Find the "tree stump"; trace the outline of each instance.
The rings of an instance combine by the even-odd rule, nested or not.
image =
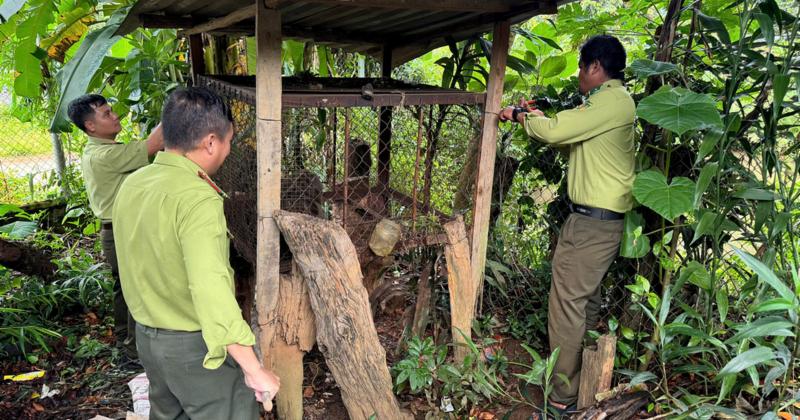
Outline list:
[[[580,409],[594,405],[595,401],[595,395],[610,389],[612,377],[616,345],[616,336],[604,335],[597,340],[597,346],[595,350],[587,348],[583,350],[581,372],[578,401],[578,408]]]
[[[281,380],[281,391],[276,395],[278,416],[282,419],[293,420],[301,420],[303,416],[303,355],[312,348],[315,342],[315,321],[306,285],[297,267],[293,265],[291,273],[281,275],[276,309],[266,315],[266,322],[261,326],[261,348],[266,350],[263,359],[265,367],[274,371]]]
[[[381,419],[398,419],[411,418],[408,414],[401,411],[392,390],[392,383],[385,357],[385,351],[379,342],[355,249],[346,232],[336,223],[309,216],[281,211],[275,211],[275,220],[284,237],[307,284],[311,303],[316,319],[316,335],[319,346],[334,377],[341,390],[342,399],[351,418],[356,420],[367,419],[374,415]]]
[[[37,248],[27,243],[0,239],[0,264],[8,268],[19,272],[26,275],[37,276],[48,282],[54,280],[57,267],[52,261],[54,257],[50,251],[43,249]]]
[[[455,345],[454,354],[457,363],[461,363],[467,355],[469,350],[465,345],[467,339],[471,339],[471,330],[477,294],[476,286],[471,275],[470,248],[462,216],[459,216],[454,220],[443,225],[447,236],[447,242],[445,246],[445,254],[447,266],[451,314],[451,325],[453,340]]]

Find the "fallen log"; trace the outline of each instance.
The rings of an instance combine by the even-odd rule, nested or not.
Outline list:
[[[274,218],[290,249],[308,288],[311,305],[316,318],[316,336],[319,347],[341,391],[342,399],[352,420],[365,420],[374,416],[380,419],[399,419],[412,418],[409,414],[402,412],[392,391],[392,383],[386,361],[385,351],[379,342],[354,245],[342,227],[335,223],[310,216],[276,210]]]
[[[29,276],[37,276],[48,282],[54,279],[57,267],[52,261],[53,255],[48,251],[33,246],[23,242],[11,241],[0,238],[0,265]]]
[[[617,397],[605,400],[593,406],[578,414],[572,415],[571,420],[626,420],[631,418],[643,408],[649,401],[649,393],[642,391],[637,391],[620,395]]]

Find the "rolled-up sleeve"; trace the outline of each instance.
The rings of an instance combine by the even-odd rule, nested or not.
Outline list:
[[[594,137],[614,127],[609,122],[617,117],[613,106],[603,106],[595,104],[588,104],[583,106],[559,112],[552,118],[537,116],[531,113],[525,114],[524,129],[529,136],[543,143],[558,145],[565,145],[580,142]]]
[[[201,328],[203,338],[208,348],[203,364],[205,368],[216,369],[223,363],[227,355],[226,345],[235,344],[250,346],[255,345],[255,337],[249,326],[244,320],[235,298],[232,270],[228,258],[228,242],[222,200],[216,197],[210,197],[201,201],[181,217],[179,232],[185,267],[192,299]]]

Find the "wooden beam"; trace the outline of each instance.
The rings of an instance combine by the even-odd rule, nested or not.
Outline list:
[[[152,14],[142,14],[140,17],[142,27],[147,28],[161,28],[178,29],[192,27],[198,24],[196,19],[189,17],[180,17]]]
[[[473,219],[471,263],[472,267],[472,279],[477,286],[477,294],[481,293],[486,256],[491,206],[492,188],[496,154],[497,132],[503,92],[503,87],[510,37],[510,21],[503,21],[495,24],[493,34],[492,54],[487,87],[487,95],[482,118],[482,132],[480,141],[478,166],[475,183],[475,197],[473,207]]]
[[[203,43],[201,34],[189,35],[190,58],[191,66],[191,76],[194,84],[197,85],[198,81],[198,76],[205,74],[205,61],[203,51]]]
[[[597,345],[596,349],[585,348],[582,355],[582,363],[577,408],[582,409],[594,405],[596,401],[595,395],[609,390],[611,386],[616,346],[616,337],[612,335],[602,335],[597,341]]]
[[[281,117],[282,113],[281,48],[282,41],[281,26],[281,14],[277,9],[267,8],[263,1],[258,1],[256,21],[257,64],[256,75],[256,96],[257,174],[257,214],[256,279],[256,302],[260,326],[264,326],[269,319],[268,315],[275,309],[279,290],[279,271],[280,235],[273,217],[274,212],[280,208],[281,162]],[[269,343],[264,341],[265,336],[263,329],[260,338],[261,351],[266,351]]]
[[[460,214],[456,219],[443,225],[446,234],[448,239],[445,245],[445,252],[451,313],[451,331],[454,345],[454,359],[457,364],[461,364],[469,353],[469,349],[466,345],[466,340],[471,340],[471,330],[477,294],[476,286],[477,284],[471,276],[470,247],[463,219]]]
[[[369,8],[381,8],[397,10],[401,10],[416,9],[422,11],[443,11],[462,12],[467,11],[487,13],[498,13],[510,11],[510,5],[508,0],[440,0],[436,1],[424,0],[308,0],[309,3],[342,5]]]
[[[213,31],[219,29],[226,27],[241,21],[255,16],[257,4],[253,4],[237,10],[225,16],[219,18],[215,18],[186,30],[181,33],[184,35],[190,35]],[[264,3],[258,0],[258,4],[262,4]]]

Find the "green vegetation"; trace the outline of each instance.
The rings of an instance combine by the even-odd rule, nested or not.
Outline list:
[[[0,157],[16,157],[48,155],[52,152],[52,143],[47,129],[30,122],[23,122],[11,115],[8,108],[4,106],[0,106],[0,126],[2,126],[4,131],[4,137],[0,144]]]

